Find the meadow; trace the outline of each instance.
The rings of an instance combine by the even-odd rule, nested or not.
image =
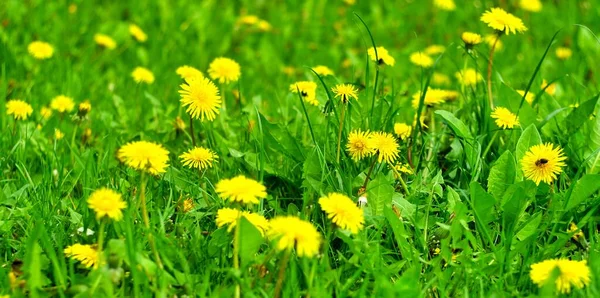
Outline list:
[[[0,0],[0,239],[0,297],[600,297],[600,117],[600,92],[597,69],[600,64],[600,4],[595,0],[569,1],[508,0],[490,1],[427,0],[369,1],[356,0],[256,1],[78,1]]]

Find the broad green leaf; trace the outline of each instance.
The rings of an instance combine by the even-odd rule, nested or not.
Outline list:
[[[476,217],[484,226],[495,218],[495,214],[493,208],[496,202],[493,196],[486,192],[480,184],[476,182],[472,182],[470,185],[470,190],[471,200]]]
[[[503,231],[505,235],[505,239],[510,242],[513,236],[514,230],[519,218],[527,205],[529,204],[529,199],[535,195],[536,188],[534,183],[530,181],[524,181],[511,185],[506,191],[503,198],[502,209],[502,217]]]
[[[451,127],[455,134],[461,138],[466,139],[473,139],[473,137],[467,126],[459,119],[455,117],[452,113],[444,110],[438,110],[434,112],[439,116]]]
[[[402,256],[406,258],[411,255],[411,246],[408,242],[407,238],[408,236],[404,228],[404,224],[403,223],[392,210],[390,207],[385,207],[383,212],[394,233],[394,237],[399,248]]]
[[[394,193],[393,195],[393,199],[392,200],[394,205],[398,206],[400,210],[402,216],[407,218],[411,220],[414,218],[414,214],[416,210],[416,206],[405,199],[402,195],[398,193]]]
[[[565,211],[569,211],[583,202],[587,199],[592,197],[593,194],[600,190],[600,175],[596,174],[589,174],[584,176],[571,186],[570,196],[569,197],[566,204]]]
[[[590,130],[588,138],[586,154],[587,167],[590,173],[596,173],[600,171],[600,153],[598,150],[600,147],[600,117],[596,116],[594,121],[592,121]],[[596,108],[596,114],[600,113],[600,101]]]
[[[522,133],[517,143],[516,148],[516,160],[517,166],[523,157],[530,148],[535,145],[541,144],[542,142],[540,135],[535,125],[533,124],[525,129]],[[522,173],[519,169],[516,174],[517,174],[517,181],[522,179]]]
[[[540,225],[542,218],[541,213],[537,213],[517,232],[516,236],[518,240],[522,241],[526,239],[532,235],[537,231],[539,225]]]
[[[600,97],[600,94],[599,94],[579,105],[579,107],[573,109],[569,115],[565,119],[566,124],[566,128],[569,132],[569,133],[577,131],[589,118],[593,113],[599,97]]]
[[[598,41],[591,30],[587,28],[580,28],[577,33],[577,42],[578,46],[581,50],[587,60],[589,65],[596,65],[600,64],[600,49]]]
[[[491,169],[488,178],[488,191],[497,199],[501,199],[507,187],[515,182],[516,172],[516,166],[514,158],[511,152],[507,150],[500,156]]]
[[[385,207],[391,207],[392,198],[394,193],[394,188],[391,183],[384,175],[380,173],[375,179],[369,182],[367,190],[369,204],[371,207],[373,216],[379,216],[383,215],[383,211]]]
[[[245,267],[253,261],[257,252],[264,240],[261,234],[257,228],[244,217],[242,216],[239,221],[240,226],[239,229],[239,237],[240,255],[241,263],[242,267]]]

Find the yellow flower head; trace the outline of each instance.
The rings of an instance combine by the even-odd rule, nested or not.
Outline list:
[[[434,5],[441,10],[452,11],[456,9],[456,6],[453,0],[434,0]]]
[[[550,95],[553,96],[555,95],[556,91],[556,83],[548,84],[548,82],[544,79],[541,86],[541,89],[544,89],[545,87],[545,92]]]
[[[495,119],[495,121],[496,125],[503,129],[511,129],[519,125],[519,123],[518,116],[514,114],[509,110],[507,108],[501,107],[496,107],[493,112],[492,111],[491,117]]]
[[[166,172],[166,168],[168,167],[169,153],[162,145],[145,141],[134,141],[122,146],[117,153],[117,158],[131,168],[147,172],[154,175]]]
[[[358,90],[351,84],[339,84],[332,88],[333,93],[335,94],[335,98],[339,98],[340,99],[342,103],[347,104],[352,98],[357,99],[358,99]]]
[[[194,203],[193,199],[189,198],[184,199],[179,206],[180,210],[184,213],[186,213],[194,209]]]
[[[364,132],[359,130],[355,130],[350,133],[348,137],[347,150],[350,154],[351,158],[355,161],[359,161],[365,157],[373,154],[375,150],[371,144],[370,134],[368,131]]]
[[[437,55],[442,53],[445,51],[445,47],[441,45],[431,45],[426,48],[424,52],[428,55]]]
[[[395,123],[394,127],[394,131],[397,136],[402,140],[404,140],[410,137],[412,130],[412,126],[409,125],[405,123]]]
[[[467,68],[456,73],[455,75],[456,77],[463,86],[476,86],[478,82],[479,84],[483,79],[482,75],[476,70],[471,68]]]
[[[238,20],[238,23],[246,25],[254,25],[258,23],[260,19],[255,15],[243,15],[245,16],[240,16]]]
[[[276,248],[281,251],[295,248],[298,256],[303,257],[313,257],[318,254],[321,242],[321,236],[312,223],[300,219],[294,216],[280,216],[273,218],[270,222],[270,227],[267,234],[269,238],[276,242]]]
[[[133,71],[131,75],[136,83],[142,83],[151,84],[154,82],[155,78],[153,74],[149,69],[142,67],[136,67]]]
[[[491,34],[489,34],[484,37],[485,41],[491,48],[496,42],[496,45],[494,51],[498,51],[502,49],[503,48],[503,44],[501,40],[499,39],[498,39],[497,35]]]
[[[33,41],[35,42],[31,42],[28,46],[28,51],[32,57],[33,56],[36,59],[42,60],[50,58],[53,56],[54,50],[52,46],[48,43],[40,41]]]
[[[230,233],[237,224],[239,218],[242,217],[246,218],[250,223],[256,227],[263,236],[268,231],[269,227],[269,223],[267,219],[263,216],[259,214],[246,211],[240,211],[236,209],[230,208],[222,208],[217,211],[216,222],[217,226],[220,227],[227,226]]]
[[[176,71],[177,74],[183,79],[194,78],[198,78],[200,79],[204,77],[203,73],[199,70],[195,68],[190,66],[184,65],[185,66],[178,67]]]
[[[110,36],[103,34],[95,34],[94,36],[94,40],[96,44],[107,49],[112,50],[116,48],[116,42]]]
[[[377,47],[376,49],[377,53],[375,53],[375,49],[372,47],[368,49],[368,55],[372,61],[376,62],[380,65],[384,65],[394,66],[395,62],[395,60],[388,52],[384,47]]]
[[[145,32],[138,26],[134,24],[130,24],[128,30],[129,28],[129,32],[137,41],[141,42],[145,42],[147,40],[147,36]]]
[[[194,77],[185,79],[185,83],[180,85],[181,104],[185,107],[187,106],[186,112],[192,117],[196,119],[213,121],[220,112],[220,107],[222,102],[219,93],[219,91],[215,84],[207,78]]]
[[[54,97],[51,101],[50,107],[54,110],[58,111],[60,113],[71,112],[74,108],[75,104],[74,100],[70,97],[64,96],[65,95],[61,95]]]
[[[575,261],[564,259],[550,259],[531,265],[530,277],[533,282],[541,288],[552,277],[554,269],[558,269],[559,274],[555,282],[556,290],[561,293],[568,294],[571,292],[572,287],[581,289],[590,283],[590,270],[586,261]]]
[[[399,152],[399,146],[395,138],[391,134],[384,132],[373,132],[370,136],[370,143],[373,147],[376,153],[378,153],[378,161],[381,162],[393,163],[398,156]]]
[[[40,109],[40,114],[42,117],[42,118],[46,120],[50,118],[52,114],[52,110],[49,108],[45,106]]]
[[[263,199],[267,197],[266,187],[256,180],[250,179],[242,175],[229,179],[224,179],[218,182],[216,186],[216,191],[221,198],[228,200],[245,204],[259,204],[259,199]]]
[[[336,225],[342,229],[348,230],[353,234],[355,234],[364,227],[364,217],[363,210],[358,207],[350,198],[342,194],[336,193],[331,193],[326,196],[321,197],[318,202],[322,210],[326,213],[328,218]]]
[[[450,83],[450,78],[446,75],[441,73],[435,72],[434,72],[432,76],[432,81],[434,85],[449,85]]]
[[[399,175],[402,173],[406,174],[411,175],[414,173],[411,167],[407,164],[404,164],[399,162],[394,165],[390,165],[390,167],[393,170],[395,179],[399,179],[400,177]]]
[[[319,65],[312,68],[315,72],[321,76],[325,76],[334,75],[334,73],[331,69],[326,66],[320,65]]]
[[[91,245],[75,244],[65,248],[64,252],[66,256],[74,259],[81,262],[85,267],[89,268],[93,267],[96,268],[98,264],[98,253],[96,249]]]
[[[106,188],[102,188],[93,192],[90,196],[87,201],[89,208],[95,211],[97,219],[101,219],[105,216],[114,220],[117,221],[121,220],[123,217],[122,209],[126,208],[126,202],[123,201],[120,194],[110,189]]]
[[[538,12],[542,10],[542,4],[540,0],[520,0],[519,5],[522,9],[527,11],[534,12]]]
[[[568,233],[572,233],[573,234],[572,237],[573,240],[578,241],[583,240],[585,237],[584,233],[580,230],[574,222],[571,222],[567,231]]]
[[[264,32],[267,32],[272,30],[272,26],[268,21],[264,20],[260,20],[257,25],[258,29]]]
[[[315,82],[309,81],[301,81],[290,85],[290,88],[289,88],[291,92],[300,92],[300,94],[305,101],[310,104],[316,106],[320,103],[318,101],[316,98],[316,93],[317,85]]]
[[[212,167],[213,163],[217,161],[218,157],[212,150],[206,148],[200,147],[196,147],[180,155],[184,166],[187,166],[191,168],[196,168],[200,170]]]
[[[517,33],[521,33],[528,30],[526,26],[523,23],[521,19],[507,12],[501,8],[493,8],[487,11],[482,15],[481,20],[485,23],[490,27],[498,31],[506,34]]]
[[[570,48],[564,47],[560,47],[556,49],[555,53],[557,57],[558,58],[562,60],[566,60],[570,58],[572,55],[572,51]]]
[[[541,181],[549,184],[557,179],[557,175],[561,173],[562,169],[565,165],[564,161],[566,158],[563,154],[562,149],[558,146],[555,148],[553,144],[547,142],[546,144],[534,145],[529,150],[523,157],[520,162],[525,178],[534,181],[538,186]]]
[[[6,111],[7,115],[11,116],[16,120],[25,120],[32,114],[33,110],[31,106],[32,105],[30,105],[24,101],[17,99],[11,99],[13,100],[9,100],[6,104]]]
[[[233,60],[228,58],[220,57],[213,60],[209,66],[208,72],[210,76],[213,80],[217,80],[221,83],[226,83],[239,81],[238,80],[241,74],[241,69],[239,64]]]
[[[480,44],[482,41],[482,36],[476,33],[468,32],[463,32],[461,36],[462,41],[464,42],[467,47],[468,47]]]
[[[533,93],[529,92],[528,92],[525,98],[525,99],[528,104],[532,104],[535,98],[535,95]],[[521,97],[521,98],[525,95],[525,91],[523,90],[516,90],[516,91]]]
[[[459,94],[455,91],[430,88],[429,87],[425,95],[424,102],[424,106],[432,106],[443,103],[448,100],[452,100],[457,98]],[[421,95],[420,91],[413,95],[412,105],[415,109],[418,107]]]
[[[410,55],[410,61],[414,64],[420,67],[427,68],[431,67],[434,63],[434,61],[431,57],[426,54],[422,52],[415,52]]]
[[[60,129],[56,128],[55,127],[54,133],[54,137],[56,141],[60,140],[64,138],[64,134]]]
[[[80,117],[84,117],[91,111],[92,107],[90,102],[88,101],[90,100],[86,100],[82,102],[81,102],[78,107],[78,114]]]

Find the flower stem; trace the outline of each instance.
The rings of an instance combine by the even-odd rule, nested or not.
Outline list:
[[[340,123],[338,135],[337,150],[336,160],[338,164],[339,163],[340,157],[340,153],[341,147],[340,149],[341,143],[342,133],[344,122],[345,112],[346,108],[344,104],[342,104],[341,114],[340,119]]]
[[[487,78],[487,85],[488,97],[490,109],[494,109],[492,90],[491,79],[494,54],[496,46],[500,38],[500,34],[497,34],[493,44],[491,48],[488,61]]]
[[[499,131],[497,129],[489,142],[482,155],[481,154],[481,158],[485,158],[488,152],[491,148],[491,147],[495,140],[497,136]]]
[[[240,228],[241,217],[239,213],[237,218],[234,232],[233,253],[233,263],[236,274],[238,270],[239,272],[240,267],[239,260],[239,250],[240,230],[239,226]],[[235,298],[237,298],[241,297],[241,291],[239,281],[236,285],[235,292]]]
[[[277,298],[281,297],[281,292],[283,284],[283,281],[285,277],[285,271],[287,267],[289,259],[290,254],[290,250],[288,248],[285,252],[283,259],[281,261],[278,274],[278,278],[276,284],[274,297]]]
[[[192,145],[195,147],[196,147],[196,143],[194,131],[193,124],[193,118],[190,114],[190,133],[192,141]]]
[[[100,225],[98,233],[97,256],[98,254],[97,261],[95,267],[97,268],[101,267],[103,260],[103,251],[104,233],[106,221],[104,216],[100,220]]]
[[[146,186],[146,175],[143,171],[141,175],[140,194],[140,202],[142,210],[142,215],[145,227],[147,231],[148,240],[155,258],[156,263],[160,269],[164,268],[157,250],[152,232],[150,230],[150,224],[147,210],[145,190]]]
[[[370,167],[366,177],[365,180],[364,185],[363,183],[362,190],[363,188],[365,192],[369,181],[370,176],[376,163],[379,153],[376,155],[375,155],[372,163]]]

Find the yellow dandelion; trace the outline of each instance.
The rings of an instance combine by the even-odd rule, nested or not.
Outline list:
[[[219,91],[215,84],[207,78],[201,78],[195,77],[185,79],[185,83],[180,85],[181,104],[185,107],[187,106],[186,112],[193,118],[203,120],[213,121],[220,112],[221,103],[222,103]]]
[[[572,288],[582,289],[590,283],[590,269],[588,266],[586,261],[576,261],[565,259],[550,259],[531,265],[530,277],[533,282],[540,287],[546,284],[551,278],[555,269],[558,269],[559,274],[555,281],[556,290],[561,293],[565,294],[569,294]]]
[[[482,36],[476,33],[468,32],[463,32],[461,36],[462,41],[464,42],[467,47],[472,47],[472,46],[480,44],[482,41]]]
[[[260,19],[255,15],[243,15],[245,16],[240,16],[238,19],[238,23],[240,24],[249,25],[251,26],[256,24],[258,23]]]
[[[514,114],[509,110],[507,108],[501,107],[496,107],[493,112],[492,111],[491,117],[495,119],[495,121],[496,125],[503,129],[511,129],[519,125],[519,123],[518,116]]]
[[[267,197],[266,187],[256,180],[250,179],[242,175],[229,179],[224,179],[218,182],[215,189],[221,198],[231,201],[246,204],[257,204],[261,201],[258,199],[263,199]]]
[[[568,233],[572,233],[573,234],[572,237],[573,240],[578,241],[583,240],[585,237],[584,233],[580,230],[574,222],[571,222],[567,231]]]
[[[399,146],[395,138],[391,134],[384,132],[374,132],[370,134],[370,143],[378,155],[378,162],[382,162],[393,163],[398,156],[399,152]]]
[[[394,173],[396,177],[396,173],[402,173],[406,174],[411,175],[414,173],[412,169],[408,164],[404,164],[399,162],[392,166],[390,164],[390,166],[394,171]],[[398,177],[395,178],[398,179]]]
[[[556,49],[555,54],[557,57],[558,58],[562,60],[566,60],[570,58],[572,55],[572,51],[570,48],[564,47],[560,47]]]
[[[129,28],[129,32],[137,41],[141,42],[145,42],[147,40],[147,36],[145,32],[138,26],[135,24],[130,24],[128,30]]]
[[[33,110],[33,109],[30,104],[24,101],[17,99],[11,99],[13,100],[9,100],[6,104],[6,114],[13,117],[16,120],[25,120],[32,114]]]
[[[133,169],[140,170],[155,175],[166,172],[166,168],[168,167],[169,153],[162,145],[146,141],[134,141],[123,146],[118,150],[117,155],[118,159]]]
[[[467,68],[456,73],[455,75],[456,77],[463,86],[476,86],[478,82],[479,84],[483,79],[482,75],[476,70],[471,68]]]
[[[194,206],[194,201],[190,198],[186,198],[186,199],[182,201],[182,202],[179,206],[180,210],[184,213],[187,213],[193,210]]]
[[[453,0],[434,0],[434,5],[441,10],[452,11],[456,9],[456,6]]]
[[[60,140],[64,138],[64,133],[59,129],[55,128],[54,133],[54,137],[56,141]]]
[[[540,0],[520,0],[519,5],[522,9],[527,11],[534,12],[538,12],[542,10],[542,4]]]
[[[257,25],[258,29],[264,32],[267,32],[272,30],[272,26],[268,21],[264,20],[260,20]]]
[[[319,65],[312,68],[315,72],[321,76],[333,76],[334,74],[334,73],[331,69],[326,66],[320,65]]]
[[[84,117],[91,111],[92,107],[90,102],[88,101],[90,100],[86,100],[82,102],[81,102],[78,107],[78,116],[83,117]]]
[[[212,167],[213,163],[218,160],[218,156],[211,150],[206,148],[200,147],[195,147],[180,155],[183,165],[192,168],[196,168],[200,170],[206,169]]]
[[[342,103],[347,104],[352,98],[357,99],[358,99],[358,90],[353,86],[355,85],[347,84],[339,84],[332,88],[333,93],[335,94],[335,98],[339,98],[340,99]]]
[[[155,78],[153,74],[149,69],[142,67],[136,67],[131,74],[131,75],[136,83],[142,83],[151,84],[154,82]]]
[[[486,43],[487,43],[489,47],[492,47],[494,43],[496,43],[495,50],[493,51],[498,51],[502,49],[503,48],[503,44],[501,40],[497,38],[497,36],[493,34],[487,34],[484,39]]]
[[[96,213],[96,218],[100,219],[106,216],[107,217],[116,221],[122,220],[123,216],[122,209],[126,208],[126,203],[122,199],[121,194],[107,188],[102,188],[93,192],[87,200],[88,206],[91,209]]]
[[[433,45],[429,46],[424,50],[425,54],[430,55],[437,55],[442,53],[445,51],[445,47],[441,45]]]
[[[544,79],[542,82],[541,87],[546,93],[552,96],[554,96],[556,92],[556,83],[548,84],[548,82]]]
[[[230,232],[234,229],[237,224],[239,218],[242,217],[246,218],[252,225],[256,227],[263,236],[268,231],[269,227],[269,223],[267,219],[263,216],[259,214],[246,211],[240,211],[236,209],[230,208],[222,208],[217,211],[216,221],[217,227],[222,227],[227,226],[228,231]]]
[[[279,216],[274,218],[270,221],[270,225],[267,236],[276,243],[276,249],[281,250],[279,251],[294,249],[299,257],[313,257],[318,254],[321,242],[321,235],[314,226],[314,225],[307,221],[302,220],[294,216]]]
[[[432,106],[440,104],[445,102],[449,100],[453,100],[457,98],[459,94],[458,92],[449,90],[436,89],[432,88],[428,88],[428,89],[425,95],[424,102],[424,106]],[[413,95],[412,105],[415,109],[418,107],[421,95],[421,92],[417,92],[417,93]]]
[[[291,92],[295,92],[297,93],[299,91],[302,98],[308,103],[312,105],[317,106],[319,103],[317,99],[316,98],[316,93],[317,85],[315,82],[309,81],[301,81],[290,85],[290,88],[289,88]]]
[[[91,245],[75,244],[65,248],[64,251],[65,255],[82,263],[85,267],[89,268],[93,267],[96,268],[98,264],[99,254],[95,248]]]
[[[412,130],[412,126],[409,125],[405,123],[395,123],[394,127],[394,131],[397,136],[402,140],[405,140],[410,137]]]
[[[385,65],[394,66],[395,62],[395,60],[384,47],[377,47],[376,49],[377,53],[375,52],[375,48],[371,47],[372,48],[369,48],[367,53],[371,60],[375,62],[379,65]]]
[[[95,34],[94,36],[94,40],[96,44],[100,46],[108,49],[111,50],[115,49],[117,45],[115,41],[110,36],[103,34]]]
[[[556,180],[558,175],[562,172],[562,167],[566,166],[564,161],[566,158],[563,154],[562,150],[559,146],[555,147],[550,142],[545,144],[533,145],[520,161],[525,178],[534,181],[538,186],[541,181],[549,184]]]
[[[208,72],[210,76],[214,80],[218,80],[220,84],[224,83],[237,82],[241,74],[240,65],[232,59],[220,57],[213,60],[209,66]]]
[[[49,108],[45,106],[43,106],[40,110],[40,114],[42,117],[42,118],[46,120],[50,118],[52,114],[52,110]]]
[[[412,63],[420,67],[427,68],[431,67],[434,63],[434,62],[433,58],[422,52],[416,52],[411,54],[409,58]]]
[[[204,77],[203,73],[199,70],[193,67],[186,65],[184,65],[177,68],[176,73],[183,79],[194,78],[198,78],[200,79]]]
[[[435,85],[448,85],[450,84],[450,80],[449,76],[446,75],[441,73],[435,72],[434,72],[432,76],[432,83]]]
[[[364,227],[364,217],[363,210],[358,207],[350,198],[345,195],[337,193],[331,193],[326,196],[321,197],[318,202],[322,210],[326,213],[328,218],[337,226],[342,229],[348,230],[353,234],[355,234]]]
[[[521,33],[528,30],[526,26],[523,23],[521,19],[507,12],[501,8],[493,8],[487,11],[482,15],[481,20],[485,23],[490,27],[498,31],[506,34],[517,33]]]
[[[31,42],[28,46],[28,51],[32,57],[33,56],[35,59],[42,60],[47,59],[52,57],[54,52],[54,48],[48,43],[40,41],[33,41],[35,42]]]
[[[354,161],[359,161],[365,157],[369,156],[373,154],[375,150],[371,144],[370,134],[369,131],[365,132],[358,130],[354,130],[349,134],[348,139],[347,147],[346,148],[349,153],[351,157]]]
[[[74,109],[75,105],[75,104],[74,100],[70,97],[64,96],[65,95],[60,95],[55,97],[51,100],[50,107],[54,110],[58,111],[60,113],[70,112]]]
[[[528,92],[526,97],[525,98],[525,99],[528,104],[532,104],[535,98],[535,95],[533,93],[529,92]],[[516,91],[521,97],[521,98],[525,95],[525,91],[523,90],[516,90]]]

